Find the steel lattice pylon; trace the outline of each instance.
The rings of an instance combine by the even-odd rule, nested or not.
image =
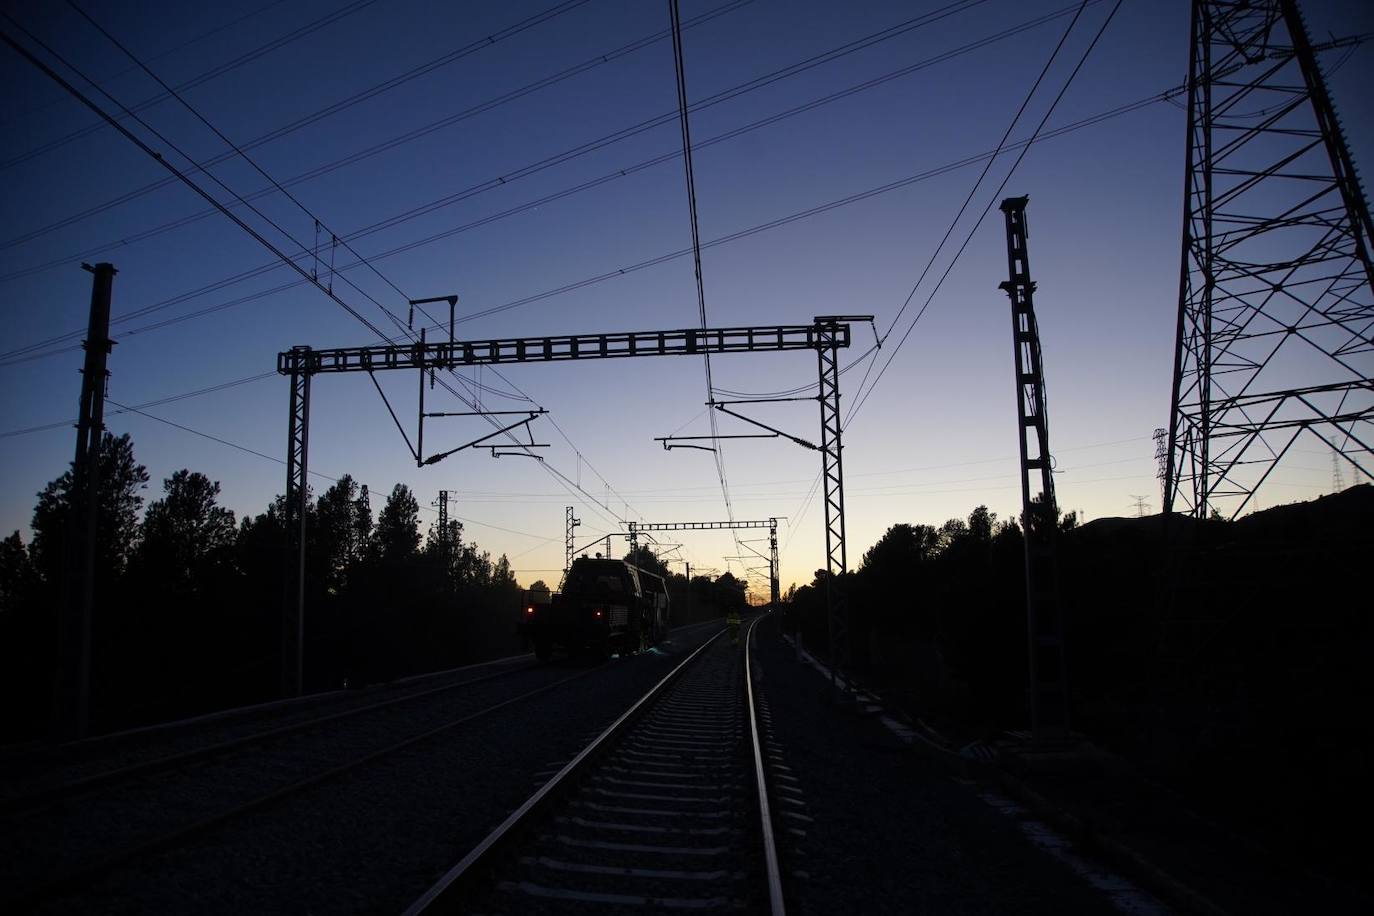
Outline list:
[[[827,568],[826,585],[832,683],[837,674],[848,682],[847,664],[849,658],[847,606],[843,578],[847,571],[840,404],[838,336],[841,318],[817,317],[819,381],[819,400],[821,415],[823,476]]]
[[[1005,215],[1008,250],[1009,279],[999,285],[1010,297],[1013,326],[1013,342],[1024,535],[1025,571],[1032,731],[1035,739],[1065,739],[1071,729],[1063,621],[1059,598],[1057,542],[1058,538],[1058,514],[1049,441],[1046,392],[1039,332],[1034,306],[1035,283],[1030,279],[1026,213],[1027,197],[1003,199],[1000,207]]]
[[[1374,336],[1374,271],[1370,259],[1370,212],[1294,0],[1194,0],[1192,22],[1185,210],[1174,379],[1164,484],[1164,509],[1203,517],[1216,510],[1231,518],[1241,513],[1305,430],[1342,456],[1364,477],[1374,481]]]
[[[565,508],[565,566],[563,572],[565,578],[574,560],[574,529],[580,525],[580,520],[574,516],[574,509],[571,505]]]
[[[303,630],[305,583],[305,550],[308,489],[307,485],[309,416],[311,373],[303,368],[309,361],[310,347],[294,347],[291,352],[297,361],[290,375],[290,395],[287,463],[287,488],[283,505],[283,520],[287,547],[282,641],[281,694],[286,697],[300,696],[303,685]]]

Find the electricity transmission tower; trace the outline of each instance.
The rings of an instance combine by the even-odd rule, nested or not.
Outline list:
[[[1374,481],[1374,272],[1369,209],[1295,0],[1193,0],[1185,209],[1175,360],[1163,508],[1203,518],[1215,511],[1232,518],[1241,513],[1305,431],[1341,456],[1364,477]]]

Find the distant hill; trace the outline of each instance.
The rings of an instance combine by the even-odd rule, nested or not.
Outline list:
[[[1338,493],[1321,496],[1313,500],[1277,506],[1244,516],[1232,523],[1199,522],[1191,517],[1176,513],[1171,521],[1179,535],[1188,541],[1196,536],[1200,526],[1206,527],[1210,536],[1218,543],[1235,542],[1252,543],[1282,541],[1321,542],[1335,540],[1368,540],[1374,537],[1374,484],[1358,484]],[[1095,519],[1074,529],[1069,536],[1085,541],[1123,537],[1144,542],[1157,541],[1163,532],[1164,515],[1157,514],[1143,517],[1107,517]]]

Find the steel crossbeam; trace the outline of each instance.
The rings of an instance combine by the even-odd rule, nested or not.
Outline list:
[[[278,355],[278,372],[284,374],[303,369],[311,373],[368,372],[403,369],[446,369],[460,366],[658,356],[817,349],[821,345],[822,328],[817,324],[552,336],[315,349],[297,347]],[[840,347],[849,347],[850,327],[845,323],[832,331]],[[824,345],[829,347],[831,338],[826,336]]]

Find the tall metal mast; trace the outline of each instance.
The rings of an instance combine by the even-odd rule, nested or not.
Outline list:
[[[1194,0],[1192,14],[1185,207],[1174,376],[1165,473],[1164,509],[1204,517],[1215,511],[1232,518],[1241,513],[1305,431],[1345,459],[1368,480],[1374,479],[1374,269],[1370,256],[1374,224],[1295,0]]]
[[[565,566],[563,572],[566,577],[574,558],[574,530],[582,523],[574,515],[574,509],[571,505],[565,508]]]
[[[1065,737],[1070,727],[1062,615],[1058,598],[1058,571],[1057,554],[1058,514],[1048,436],[1047,405],[1039,333],[1033,304],[1034,282],[1030,279],[1025,211],[1028,196],[1004,199],[999,207],[1005,214],[1010,279],[999,285],[1010,297],[1018,416],[1018,438],[1023,511],[1027,621],[1028,628],[1032,731],[1036,739]],[[1031,480],[1037,477],[1038,494]]]
[[[54,714],[54,735],[60,740],[82,739],[88,734],[92,607],[94,600],[100,483],[100,450],[104,432],[103,409],[108,380],[107,359],[114,345],[109,336],[113,276],[118,272],[112,264],[103,262],[94,265],[82,264],[93,275],[87,336],[82,345],[85,352],[70,493],[70,513],[65,525],[59,625],[58,666]]]

